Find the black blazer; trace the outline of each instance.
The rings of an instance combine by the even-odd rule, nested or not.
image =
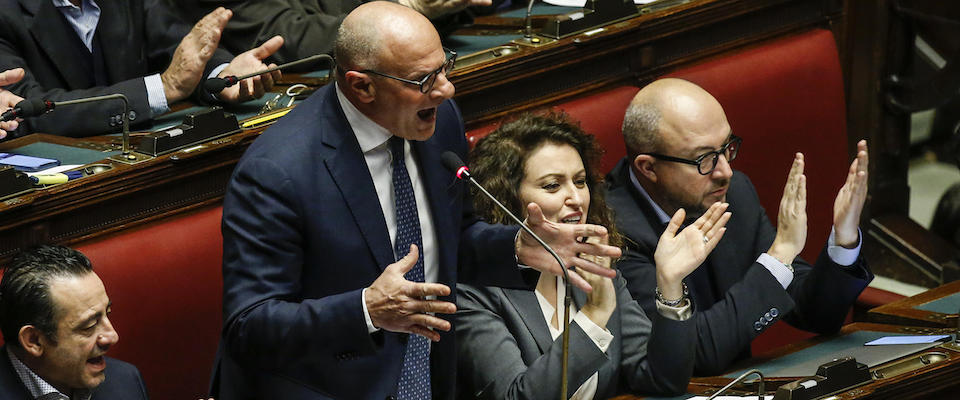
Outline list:
[[[271,56],[270,60],[279,64],[285,63],[316,54],[332,54],[336,34],[341,22],[349,12],[365,1],[359,0],[164,0],[187,21],[197,21],[218,6],[222,6],[231,10],[233,14],[221,39],[223,47],[235,53],[239,53],[258,46],[277,34],[285,39],[284,46]],[[315,70],[328,67],[324,65],[307,65],[298,69],[302,71]]]
[[[103,383],[94,390],[91,400],[148,400],[148,395],[142,378],[136,367],[128,363],[108,357],[106,357],[105,379]],[[6,352],[6,347],[2,346],[0,350],[0,399],[32,399],[29,391],[17,375]]]
[[[458,285],[458,311],[456,315],[458,344],[459,399],[553,399],[559,397],[562,347],[561,337],[553,340],[533,289],[540,273],[530,270],[532,287],[524,289],[507,289]],[[673,395],[684,393],[693,370],[696,335],[694,320],[676,321],[665,318],[654,311],[652,322],[627,290],[625,281],[619,275],[614,279],[618,306],[605,327],[615,336],[604,354],[577,323],[570,322],[570,362],[568,366],[568,396],[573,394],[593,373],[598,373],[598,385],[594,399],[606,399],[623,393]],[[577,305],[585,303],[587,294],[574,287],[574,300]]]
[[[361,290],[371,284],[394,259],[390,238],[371,177],[357,141],[337,98],[334,84],[323,87],[269,129],[249,147],[233,174],[225,197],[223,210],[224,266],[224,315],[223,360],[218,400],[242,398],[278,399],[303,398],[383,399],[395,394],[408,335],[382,331],[368,335],[361,307]],[[495,285],[522,285],[513,250],[516,228],[479,223],[472,215],[467,187],[441,164],[439,155],[448,149],[465,156],[467,148],[461,117],[453,101],[446,101],[438,107],[436,133],[427,141],[411,143],[427,192],[428,201],[439,245],[433,250],[439,253],[438,281],[454,290],[445,300],[453,301],[457,280]],[[455,381],[455,337],[453,331],[441,333],[442,340],[432,345],[431,362],[433,393],[436,399],[452,398]]]
[[[23,67],[27,74],[21,82],[8,86],[8,90],[25,98],[59,101],[93,96],[120,93],[129,99],[131,124],[145,122],[152,118],[143,77],[156,73],[161,73],[168,67],[174,51],[191,27],[175,17],[156,0],[97,0],[101,13],[94,41],[102,52],[103,74],[99,83],[93,65],[96,60],[61,13],[49,0],[0,0],[0,70]],[[123,107],[118,100],[62,107],[44,116],[25,120],[15,132],[16,136],[39,132],[68,136],[85,136],[117,132],[121,129],[119,117]],[[207,64],[204,78],[218,65],[229,62],[233,56],[219,49]]]
[[[797,328],[823,334],[833,333],[839,330],[851,305],[873,277],[862,254],[853,265],[843,268],[830,260],[825,247],[813,266],[798,257],[793,263],[794,277],[786,291],[768,270],[756,261],[757,257],[768,249],[775,237],[776,231],[769,221],[752,184],[744,174],[734,171],[727,197],[731,215],[725,235],[703,264],[684,280],[698,312],[695,316],[698,334],[697,357],[695,373],[701,375],[715,375],[721,373],[735,361],[750,356],[750,342],[775,321],[783,319]],[[659,236],[665,228],[658,220],[651,205],[633,185],[629,177],[629,163],[624,158],[606,178],[611,184],[607,203],[615,210],[617,226],[629,240],[625,254],[616,265],[627,280],[629,290],[649,314],[655,309],[656,272],[653,257]]]

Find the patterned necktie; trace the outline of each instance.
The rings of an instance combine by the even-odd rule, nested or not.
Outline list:
[[[392,155],[393,179],[397,232],[395,242],[395,253],[398,260],[409,252],[410,244],[416,244],[419,251],[419,256],[414,267],[405,276],[408,281],[424,282],[424,269],[422,240],[416,201],[410,178],[404,162],[404,139],[395,136],[390,139],[389,145]],[[410,334],[408,338],[398,389],[398,400],[429,400],[431,396],[430,373],[430,342],[426,337]]]

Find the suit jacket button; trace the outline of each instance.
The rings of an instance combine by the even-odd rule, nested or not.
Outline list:
[[[764,320],[769,322],[773,320],[772,314],[768,312],[764,314],[763,318]]]
[[[764,326],[768,326],[769,324],[771,322],[765,319],[761,319],[759,322]]]
[[[136,118],[137,114],[134,110],[130,110],[128,116],[129,114],[129,119],[130,121],[134,121]]]
[[[779,315],[779,310],[775,307],[774,307],[770,309],[769,314],[774,318],[778,317]]]
[[[396,400],[396,397],[392,395],[388,395],[385,399],[388,400]]]
[[[756,331],[758,331],[758,332],[763,330],[763,328],[762,324],[758,321],[756,321],[753,326]]]

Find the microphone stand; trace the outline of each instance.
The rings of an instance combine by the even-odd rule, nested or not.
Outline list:
[[[111,156],[109,159],[128,164],[133,164],[147,160],[153,157],[137,154],[130,151],[129,136],[129,102],[126,96],[122,94],[111,94],[63,101],[45,101],[46,110],[41,112],[49,112],[60,106],[66,106],[91,102],[110,100],[120,100],[123,104],[123,113],[121,114],[122,134],[122,146],[120,155]]]
[[[221,78],[216,77],[207,79],[204,83],[204,88],[208,93],[213,94],[218,93],[227,87],[231,86],[244,79],[287,68],[306,63],[312,62],[321,59],[326,59],[332,66],[333,62],[333,58],[326,54],[317,54],[305,58],[276,66],[252,73],[237,77],[232,75]]]
[[[709,397],[708,396],[707,400],[711,400],[726,392],[732,387],[737,384],[743,382],[749,375],[756,374],[760,378],[758,386],[758,399],[763,400],[763,396],[765,392],[764,383],[764,377],[762,373],[757,369],[752,369],[744,373],[734,380],[729,383]]]
[[[554,257],[561,267],[565,289],[564,302],[564,316],[562,336],[561,386],[560,399],[567,400],[568,386],[569,333],[570,317],[570,309],[572,302],[572,288],[566,266],[561,257],[543,240],[537,235],[522,221],[511,212],[472,177],[465,166],[461,166],[456,170],[456,174],[459,179],[462,173],[471,184],[472,184],[490,199],[500,208],[505,211],[508,216],[533,238]]]

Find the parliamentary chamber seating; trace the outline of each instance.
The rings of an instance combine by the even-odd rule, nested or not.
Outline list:
[[[833,199],[842,182],[849,161],[843,81],[833,34],[817,28],[715,58],[666,74],[695,82],[714,94],[723,106],[735,134],[744,138],[743,151],[732,166],[749,174],[769,215],[775,215],[793,152],[803,151],[807,159],[809,232],[808,245],[801,256],[809,260],[815,258],[830,232]],[[221,206],[213,205],[77,244],[77,248],[86,254],[103,280],[113,304],[112,322],[122,338],[108,355],[136,364],[143,375],[152,399],[195,399],[206,393],[219,338],[222,315],[222,239],[220,233]],[[624,110],[639,86],[621,86],[554,105],[579,121],[587,132],[595,135],[606,150],[601,167],[608,171],[625,153],[620,133]],[[754,353],[811,336],[780,322],[769,329],[753,344]],[[857,305],[868,308],[893,300],[899,296],[868,288]],[[496,124],[471,129],[467,134],[471,144],[494,129]]]

